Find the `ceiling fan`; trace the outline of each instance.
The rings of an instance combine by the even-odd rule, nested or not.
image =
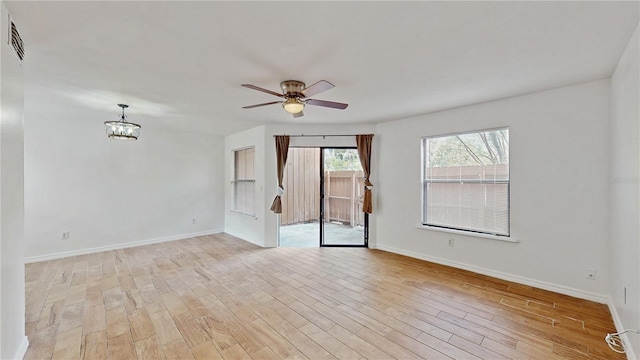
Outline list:
[[[303,82],[294,80],[287,80],[280,83],[282,94],[249,84],[242,84],[242,86],[259,91],[274,95],[283,98],[283,101],[276,101],[247,106],[244,106],[243,109],[248,109],[280,103],[286,111],[292,114],[295,119],[304,115],[303,110],[306,104],[311,105],[320,106],[343,110],[347,108],[348,104],[322,100],[309,99],[309,97],[330,89],[334,87],[334,85],[325,80],[321,80],[308,87]]]

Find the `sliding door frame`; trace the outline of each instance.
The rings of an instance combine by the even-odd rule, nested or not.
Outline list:
[[[321,247],[356,247],[360,248],[364,247],[368,247],[369,229],[369,214],[364,212],[364,235],[363,244],[325,244],[324,230],[325,196],[324,165],[324,149],[352,149],[357,150],[357,147],[339,146],[327,146],[325,147],[320,147],[320,198],[320,208],[319,215],[320,235],[319,242]]]

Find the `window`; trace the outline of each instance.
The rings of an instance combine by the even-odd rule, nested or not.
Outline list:
[[[255,212],[254,208],[255,190],[254,161],[254,148],[252,147],[234,151],[234,168],[233,191],[233,210],[242,213],[253,216]]]
[[[423,138],[422,142],[423,176],[423,225],[503,236],[510,236],[509,185],[509,129],[493,129],[469,133]]]

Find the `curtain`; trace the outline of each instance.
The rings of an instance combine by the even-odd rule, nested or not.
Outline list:
[[[275,214],[281,214],[282,212],[281,196],[284,194],[283,180],[284,170],[286,164],[288,152],[290,138],[286,135],[275,136],[276,153],[277,161],[277,171],[278,183],[277,194],[272,204],[271,209]]]
[[[372,197],[371,188],[373,185],[370,181],[369,177],[370,177],[371,149],[373,134],[369,134],[365,135],[356,135],[356,139],[358,152],[360,160],[363,170],[365,178],[364,181],[365,191],[364,196],[363,207],[362,211],[365,213],[372,213]]]

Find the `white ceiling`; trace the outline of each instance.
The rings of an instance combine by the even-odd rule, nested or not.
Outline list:
[[[26,43],[25,80],[25,102],[36,104],[42,114],[63,114],[94,122],[117,119],[120,101],[129,104],[129,120],[143,125],[176,128],[187,125],[197,131],[224,135],[265,123],[375,123],[610,76],[639,20],[639,2],[178,2],[46,2],[6,2]],[[242,106],[278,100],[275,96],[240,87],[243,82],[278,91],[280,80],[296,79],[311,84],[324,78],[337,86],[312,98],[350,103],[346,111],[307,106],[304,118],[294,119],[278,105],[246,110]]]

